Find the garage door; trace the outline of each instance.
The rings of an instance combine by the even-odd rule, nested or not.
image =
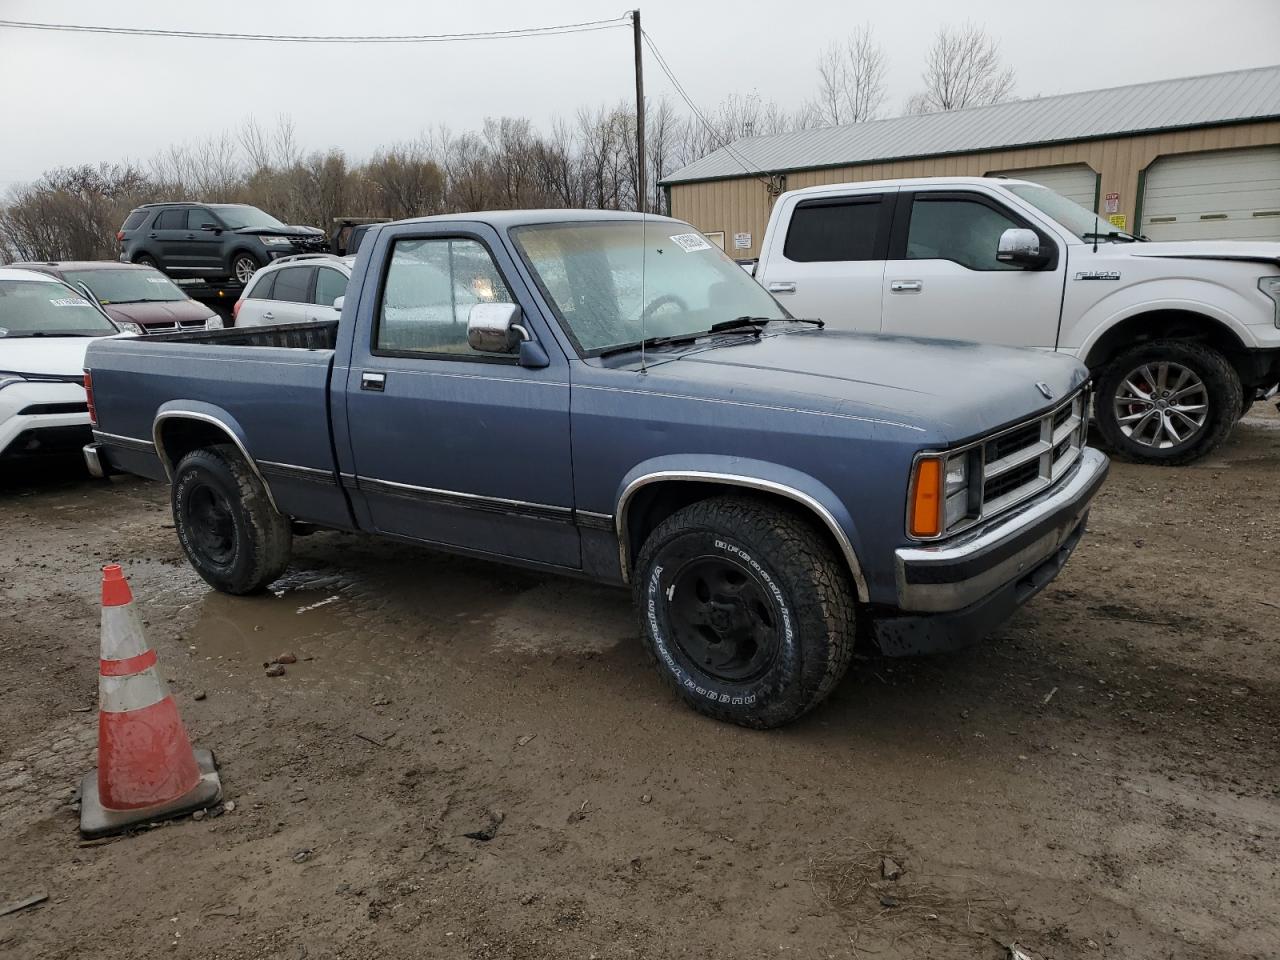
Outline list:
[[[1280,147],[1272,146],[1159,158],[1147,169],[1140,230],[1154,240],[1233,239],[1280,239]]]
[[[1047,187],[1074,201],[1088,210],[1094,210],[1096,200],[1097,182],[1097,174],[1087,165],[1081,164],[999,171],[989,175],[1032,181]]]

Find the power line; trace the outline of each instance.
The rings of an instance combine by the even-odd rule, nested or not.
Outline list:
[[[644,39],[659,66],[690,110],[703,125],[723,150],[742,167],[745,172],[757,179],[771,189],[773,184],[760,170],[754,169],[730,146],[728,142],[705,117],[688,94],[647,32],[642,31]]]
[[[630,13],[616,18],[547,26],[488,31],[475,31],[451,34],[389,35],[276,35],[132,27],[124,27],[0,20],[0,28],[62,32],[153,37],[295,43],[441,43],[501,39],[514,39],[590,32],[628,25]]]

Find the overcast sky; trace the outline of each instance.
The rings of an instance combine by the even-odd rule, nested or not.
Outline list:
[[[68,34],[0,28],[0,130],[0,191],[58,165],[125,159],[144,161],[165,146],[234,128],[250,115],[269,125],[279,113],[291,114],[305,149],[340,147],[356,158],[442,123],[457,131],[477,127],[485,116],[526,116],[539,125],[588,105],[633,97],[631,36],[627,28],[559,37],[425,45],[314,45]],[[938,24],[971,18],[998,39],[1021,96],[1044,95],[1264,65],[1280,61],[1280,0],[966,0],[889,0],[877,3],[819,0],[758,4],[735,0],[642,0],[642,22],[694,100],[706,110],[730,93],[755,93],[793,109],[814,93],[816,52],[863,21],[870,21],[889,58],[889,110],[896,113],[918,85],[923,56]],[[628,1],[544,0],[536,4],[386,0],[223,0],[215,4],[181,4],[156,0],[0,0],[0,19],[271,34],[442,33],[534,26],[614,17]],[[645,63],[648,96],[676,96],[656,66]]]

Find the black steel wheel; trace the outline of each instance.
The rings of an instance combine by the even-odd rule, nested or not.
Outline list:
[[[244,594],[260,591],[280,576],[287,565],[291,549],[290,520],[276,511],[263,484],[234,446],[227,444],[195,450],[182,457],[174,471],[171,498],[175,527],[181,544],[193,568],[211,585],[225,593]]]
[[[823,528],[787,505],[743,496],[724,496],[698,502],[666,518],[645,540],[635,566],[634,585],[645,645],[661,675],[689,706],[716,719],[758,728],[775,727],[794,720],[824,700],[848,668],[854,643],[854,595],[848,569],[832,547]]]

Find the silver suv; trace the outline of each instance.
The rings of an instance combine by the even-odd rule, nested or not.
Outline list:
[[[340,312],[334,301],[343,298],[355,258],[316,253],[299,255],[278,259],[255,273],[233,308],[236,327],[243,327],[338,319]]]

